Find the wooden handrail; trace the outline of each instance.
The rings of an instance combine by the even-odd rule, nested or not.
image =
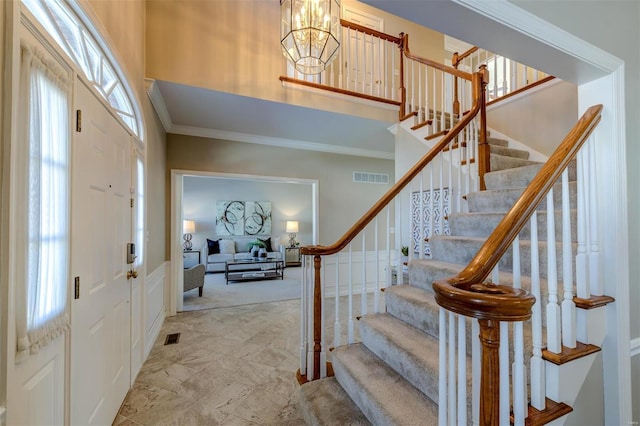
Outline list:
[[[477,72],[472,75],[473,97],[473,105],[469,113],[462,117],[458,123],[401,178],[396,182],[378,202],[373,206],[334,244],[327,246],[306,246],[301,248],[301,253],[305,255],[329,255],[337,253],[347,246],[394,198],[445,148],[471,121],[482,110],[483,93],[483,89],[487,75],[485,72]]]
[[[403,34],[403,42],[401,47],[406,57],[415,61],[429,66],[440,70],[458,77],[466,80],[471,81],[472,79],[472,74],[467,72],[461,71],[457,69],[428,59],[413,55],[410,51],[408,43],[408,34]]]
[[[480,47],[475,46],[462,53],[463,54],[458,54],[458,52],[455,52],[452,57],[452,66],[456,69],[460,62],[470,55],[480,49],[478,48]]]
[[[356,30],[357,31],[377,37],[381,39],[395,43],[399,45],[402,43],[402,38],[390,35],[358,24],[342,19],[340,21],[342,27]]]
[[[483,282],[505,253],[562,173],[568,166],[600,120],[603,105],[595,105],[588,109],[545,164],[467,266],[455,277],[434,281],[433,286],[437,303],[445,309],[462,315],[478,319],[481,345],[480,412],[480,425],[494,425],[499,423],[500,392],[499,371],[500,321],[523,321],[531,318],[531,309],[536,299],[524,290],[496,284]]]

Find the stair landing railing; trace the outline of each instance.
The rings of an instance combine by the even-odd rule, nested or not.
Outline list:
[[[470,262],[457,276],[437,281],[433,285],[440,311],[440,362],[439,406],[440,424],[467,424],[467,391],[466,330],[470,317],[472,330],[472,423],[483,425],[507,424],[524,425],[526,417],[534,425],[533,418],[551,420],[567,414],[572,409],[564,402],[562,383],[545,383],[545,377],[559,377],[545,374],[545,370],[581,356],[588,356],[599,350],[598,337],[589,335],[590,320],[584,312],[604,306],[613,300],[603,295],[603,287],[599,272],[599,248],[596,186],[594,180],[594,141],[591,135],[600,119],[602,105],[597,105],[588,109],[545,164]],[[530,228],[530,283],[524,288],[521,246],[518,236],[527,223]],[[530,367],[529,381],[526,379],[524,334],[525,320],[531,328]],[[546,244],[539,240],[537,210],[543,202],[546,222]],[[513,272],[513,285],[500,284],[499,264]],[[570,189],[568,165],[577,157],[577,185]],[[577,244],[572,236],[572,209],[577,220]],[[560,217],[560,238],[556,238],[555,215]],[[570,190],[576,192],[577,205],[571,205]],[[530,382],[531,401],[527,409],[527,382]],[[562,207],[557,213],[554,205],[556,198],[560,199]],[[546,270],[540,270],[541,252],[546,262]],[[559,197],[554,197],[554,191],[561,191]]]
[[[471,74],[460,73],[461,76],[471,81],[474,88],[473,95],[474,102],[468,114],[462,116],[449,132],[445,135],[403,176],[334,244],[327,246],[306,246],[301,248],[303,263],[301,306],[301,324],[300,367],[297,378],[301,383],[326,377],[331,371],[327,364],[327,353],[330,348],[345,342],[354,343],[358,338],[354,322],[362,314],[384,311],[381,288],[391,285],[394,273],[398,282],[402,282],[403,272],[400,251],[402,204],[407,203],[410,196],[406,189],[419,187],[435,175],[428,167],[436,167],[439,173],[450,156],[457,138],[467,132],[477,132],[479,125],[474,122],[483,116],[486,72],[482,71]],[[445,178],[437,183],[442,187],[451,187],[463,185],[465,180],[454,179],[448,182]],[[359,315],[355,313],[358,302],[360,306]],[[473,172],[467,163],[466,173]]]
[[[487,106],[525,91],[554,79],[554,77],[543,72],[500,55],[475,46],[462,53],[455,52],[452,56],[452,66],[457,69],[464,70],[478,69],[482,65],[486,66],[490,74],[487,93]],[[456,103],[457,91],[454,95],[454,105]]]

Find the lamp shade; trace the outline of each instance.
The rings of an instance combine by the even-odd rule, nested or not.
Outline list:
[[[287,221],[286,224],[286,232],[289,233],[297,233],[299,230],[299,226],[298,221]]]
[[[195,221],[191,220],[183,220],[183,233],[188,234],[194,233],[195,231]]]

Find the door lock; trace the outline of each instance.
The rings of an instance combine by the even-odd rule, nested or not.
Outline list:
[[[134,279],[138,277],[138,275],[137,271],[133,270],[129,270],[131,271],[127,271],[127,279],[129,279],[134,278]]]

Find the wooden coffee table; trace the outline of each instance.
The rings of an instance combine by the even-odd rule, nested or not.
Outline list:
[[[240,260],[226,261],[225,266],[225,274],[226,284],[228,285],[229,281],[250,281],[283,278],[284,264],[283,260],[268,259],[266,260],[258,260],[248,259],[246,260]]]

